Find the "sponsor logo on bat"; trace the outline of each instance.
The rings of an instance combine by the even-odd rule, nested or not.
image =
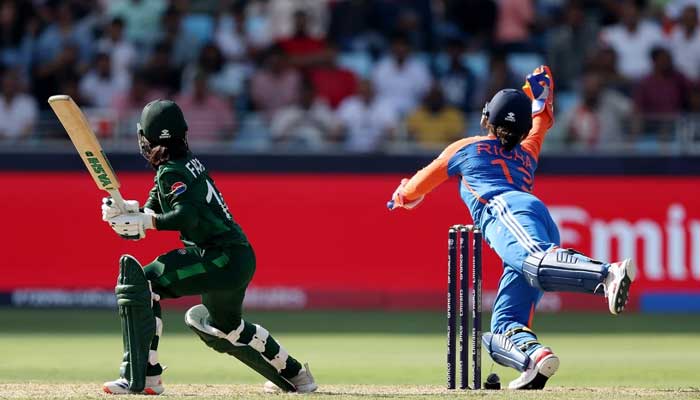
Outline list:
[[[89,164],[93,171],[96,175],[101,185],[104,187],[110,186],[112,183],[105,171],[105,169],[98,158],[90,151],[86,151],[85,154],[87,158]]]

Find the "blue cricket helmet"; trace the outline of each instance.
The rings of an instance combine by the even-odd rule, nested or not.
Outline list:
[[[507,128],[514,133],[522,137],[528,134],[532,126],[532,104],[531,100],[526,94],[519,90],[515,89],[503,89],[494,95],[492,99],[485,106],[483,112],[489,123],[497,127],[501,126]]]

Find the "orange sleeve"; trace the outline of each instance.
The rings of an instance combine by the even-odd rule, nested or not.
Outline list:
[[[535,157],[535,159],[538,159],[544,139],[548,130],[552,127],[554,121],[547,112],[543,112],[533,118],[533,125],[527,137],[521,142],[521,146],[527,151]]]
[[[416,173],[406,184],[404,195],[408,201],[413,201],[428,193],[448,179],[448,163],[454,154],[465,146],[474,142],[485,139],[485,137],[469,137],[457,141],[451,144],[433,161],[427,166]]]

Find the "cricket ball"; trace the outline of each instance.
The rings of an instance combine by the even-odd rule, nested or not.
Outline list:
[[[492,373],[488,375],[488,376],[485,383],[484,384],[484,388],[488,390],[499,390],[501,389],[501,385],[499,376],[495,373]]]

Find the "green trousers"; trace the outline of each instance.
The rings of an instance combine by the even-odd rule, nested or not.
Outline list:
[[[202,249],[194,246],[171,251],[160,256],[144,267],[144,271],[152,286],[152,290],[164,299],[193,295],[201,295],[202,302],[208,309],[211,320],[211,325],[223,332],[228,333],[240,326],[242,319],[242,305],[247,287],[252,279],[255,271],[256,261],[253,249],[247,245],[233,245],[226,247]],[[291,356],[287,360],[287,367],[281,373],[286,379],[295,376],[301,368],[301,364]],[[238,342],[248,344],[256,333],[256,326],[244,320],[245,325]],[[273,358],[281,347],[270,335],[263,355],[269,359]],[[159,374],[161,370],[159,366],[149,366],[148,375]],[[160,319],[160,306],[156,305],[153,309]],[[158,336],[150,348],[156,351],[158,343]]]

